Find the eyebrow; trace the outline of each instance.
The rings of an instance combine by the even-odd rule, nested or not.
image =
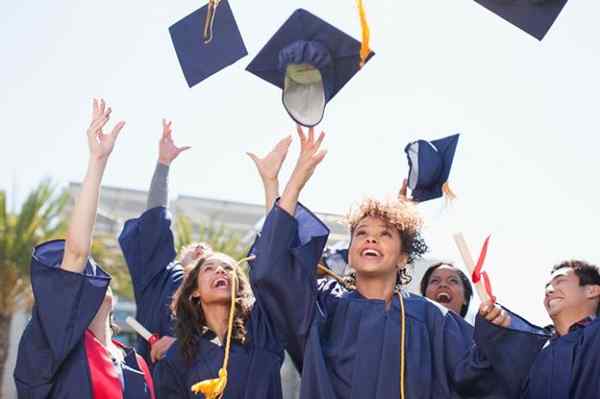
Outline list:
[[[390,229],[390,226],[385,224],[381,224],[373,227],[379,227],[385,229]],[[364,227],[367,227],[367,225],[363,223],[358,225],[355,230],[357,230]]]

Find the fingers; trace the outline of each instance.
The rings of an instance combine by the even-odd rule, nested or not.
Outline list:
[[[184,147],[180,147],[176,149],[177,151],[177,155],[178,155],[183,152],[191,148],[191,146],[182,146]]]
[[[314,127],[310,127],[309,129],[308,142],[313,143],[314,143]]]
[[[125,125],[126,122],[124,121],[119,121],[114,127],[111,132],[111,136],[112,136],[116,139],[117,135],[118,136],[122,129]]]
[[[315,167],[317,165],[323,160],[327,153],[327,150],[325,149],[320,149],[315,155],[313,159],[314,159],[314,163]]]
[[[408,181],[407,179],[403,179],[403,182],[400,190],[398,196],[401,199],[407,200],[408,185]]]
[[[322,131],[319,136],[316,142],[315,143],[315,148],[319,148],[325,137],[325,132]]]
[[[297,126],[297,133],[299,137],[301,146],[302,147],[306,141],[306,137],[302,128],[298,123]]]
[[[282,139],[275,145],[274,150],[275,151],[287,151],[287,150],[291,144],[292,140],[292,139],[290,134]]]
[[[511,319],[510,314],[503,309],[499,305],[493,304],[490,300],[485,302],[480,305],[480,316],[484,318],[492,324],[504,327],[508,327],[511,323]]]
[[[246,152],[246,153],[255,163],[256,164],[258,165],[259,161],[259,159],[257,155],[255,154],[250,152]]]

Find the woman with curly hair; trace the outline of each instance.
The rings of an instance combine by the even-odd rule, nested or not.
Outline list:
[[[273,327],[271,321],[260,306],[256,305],[250,284],[254,279],[254,272],[250,270],[250,283],[237,261],[220,252],[206,252],[188,272],[174,297],[171,305],[175,321],[175,335],[177,339],[162,360],[157,363],[154,374],[158,399],[197,398],[194,392],[202,391],[197,386],[226,384],[223,391],[213,390],[214,396],[204,393],[203,399],[224,398],[259,398],[277,399],[282,397],[280,371],[284,357],[282,337]]]
[[[461,317],[403,289],[408,276],[405,271],[407,262],[423,254],[426,247],[420,235],[422,222],[413,203],[401,200],[380,201],[369,199],[352,211],[348,218],[351,235],[348,257],[349,265],[355,272],[354,289],[347,290],[336,281],[315,281],[314,274],[329,232],[326,226],[310,211],[298,203],[299,193],[325,155],[325,150],[319,149],[325,134],[316,138],[312,127],[307,134],[298,126],[301,149],[299,159],[281,197],[270,212],[254,247],[255,261],[251,263],[257,304],[266,312],[290,353],[302,354],[297,360],[302,370],[301,399],[388,398],[432,399],[464,397],[504,397],[505,392],[499,392],[490,363],[472,340],[471,328]],[[513,320],[497,305],[486,303],[480,314],[494,324],[513,328]],[[477,340],[485,346],[491,337],[481,336]],[[523,334],[522,346],[528,344],[527,335]],[[515,362],[515,369],[529,367]]]

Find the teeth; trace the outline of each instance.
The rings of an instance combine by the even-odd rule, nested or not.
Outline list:
[[[222,279],[218,279],[213,283],[213,287],[227,286],[228,282],[228,280],[226,279],[220,278]]]
[[[377,251],[373,249],[364,249],[361,255],[364,256],[381,256],[381,254]]]

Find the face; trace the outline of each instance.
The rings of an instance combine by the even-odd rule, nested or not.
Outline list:
[[[402,244],[399,232],[397,229],[387,224],[384,220],[374,217],[369,216],[361,220],[352,233],[352,240],[348,255],[350,264],[356,271],[358,275],[381,276],[390,275],[395,277],[398,269],[406,264],[406,255],[402,253]]]
[[[235,272],[235,261],[227,256],[222,254],[215,254],[208,257],[200,267],[197,279],[197,288],[192,296],[199,299],[203,304],[224,303],[229,303],[231,300],[231,274]]]
[[[577,311],[583,307],[589,302],[587,290],[588,287],[579,285],[580,281],[574,270],[570,268],[564,268],[558,270],[552,274],[550,282],[546,285],[544,305],[550,317],[552,318],[566,311]]]
[[[456,269],[449,265],[441,265],[434,270],[429,279],[425,294],[426,297],[441,304],[445,307],[459,314],[465,302],[464,287],[459,275]]]

